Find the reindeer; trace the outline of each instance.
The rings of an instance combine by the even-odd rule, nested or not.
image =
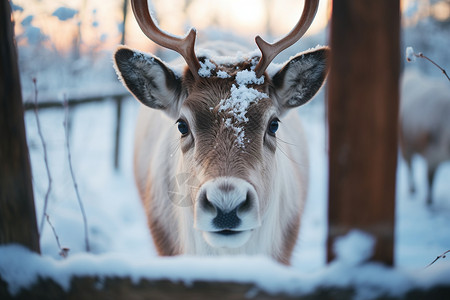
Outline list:
[[[184,38],[172,36],[160,30],[155,24],[149,12],[146,0],[134,0],[132,7],[140,28],[151,40],[164,47],[177,51],[185,60],[187,67],[182,70],[165,63],[156,57],[121,46],[114,54],[115,66],[119,78],[135,98],[143,104],[138,119],[135,140],[134,167],[137,186],[146,211],[152,236],[159,254],[165,256],[184,254],[193,255],[221,255],[256,254],[267,255],[284,264],[288,264],[297,238],[308,185],[308,159],[307,146],[298,113],[287,113],[308,102],[322,86],[327,73],[328,48],[322,47],[299,54],[281,66],[273,67],[270,73],[266,71],[273,58],[300,39],[313,21],[318,5],[318,0],[306,1],[301,18],[289,34],[274,44],[269,44],[257,35],[255,39],[262,55],[237,55],[239,47],[228,44],[227,50],[221,43],[210,45],[204,55],[196,55],[194,49],[196,33],[193,28]]]
[[[427,187],[426,204],[431,205],[433,201],[432,192],[436,172],[439,166],[450,159],[450,85],[446,82],[428,79],[415,72],[409,72],[404,76],[402,91],[403,93],[400,112],[400,147],[402,155],[406,163],[408,171],[408,180],[410,193],[414,193],[416,189],[414,181],[414,177],[412,161],[413,156],[417,154],[423,157],[427,165]]]

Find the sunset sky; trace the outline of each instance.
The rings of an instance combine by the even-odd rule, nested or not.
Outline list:
[[[208,29],[217,28],[224,32],[232,32],[246,38],[251,42],[256,34],[262,34],[265,38],[266,29],[270,28],[274,37],[278,37],[290,31],[300,16],[304,1],[292,0],[212,0],[152,0],[152,5],[159,24],[162,29],[177,35],[184,35],[189,27],[196,27],[200,35]],[[103,1],[97,0],[75,0],[57,1],[43,0],[39,1],[21,0],[13,0],[14,4],[22,7],[24,11],[16,11],[14,15],[17,23],[16,34],[20,36],[26,29],[20,23],[32,14],[33,18],[30,25],[40,28],[57,49],[66,50],[71,47],[73,38],[77,33],[77,24],[81,21],[81,29],[84,46],[98,46],[103,49],[114,47],[120,40],[119,25],[122,21],[122,0]],[[147,48],[152,45],[141,32],[136,23],[129,7],[129,13],[126,28],[127,44],[139,48]],[[325,27],[327,20],[328,0],[322,0],[320,4],[319,10],[315,20],[307,34],[314,34]],[[73,18],[65,21],[60,20],[51,14],[58,8],[62,6],[80,11]]]
[[[300,17],[304,1],[297,0],[151,0],[152,10],[161,28],[173,34],[184,35],[190,27],[196,27],[201,41],[202,35],[213,29],[218,29],[222,32],[237,34],[252,43],[254,37],[258,34],[269,40],[273,40],[289,32]],[[82,51],[105,50],[114,48],[120,41],[120,26],[123,16],[122,12],[123,0],[111,0],[107,1],[95,0],[13,0],[14,4],[22,7],[23,11],[17,10],[14,14],[16,21],[16,33],[19,37],[28,29],[21,23],[28,17],[33,16],[29,25],[40,29],[43,35],[47,36],[45,46],[64,52],[72,47],[74,38],[77,34],[78,30],[77,24],[81,24]],[[430,1],[401,0],[404,26],[413,24],[423,17],[419,12],[432,13],[436,18],[446,19],[450,16],[449,6],[437,1],[431,8]],[[128,3],[128,15],[126,27],[126,44],[144,50],[152,50],[155,45],[146,38],[139,29]],[[306,35],[316,33],[325,27],[329,19],[331,8],[331,0],[321,0],[316,18]],[[78,11],[74,18],[63,21],[52,15],[59,6],[74,9]],[[26,38],[19,38],[19,46],[27,43]]]

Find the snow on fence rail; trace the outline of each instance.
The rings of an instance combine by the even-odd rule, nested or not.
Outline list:
[[[98,89],[90,91],[78,92],[68,91],[70,92],[62,92],[58,95],[54,94],[43,94],[38,92],[38,109],[53,108],[63,108],[63,98],[66,97],[68,101],[68,105],[72,107],[75,106],[95,102],[104,101],[110,99],[117,101],[121,101],[127,97],[131,97],[129,92],[117,84],[117,85],[99,87]],[[24,96],[25,101],[23,105],[25,110],[30,110],[35,108],[34,99],[34,92],[28,96]]]
[[[70,107],[108,100],[112,100],[116,102],[116,120],[114,144],[114,161],[113,163],[116,170],[119,166],[120,142],[121,134],[122,112],[122,103],[125,98],[131,97],[130,93],[119,84],[115,84],[110,86],[102,86],[97,89],[92,91],[74,92],[64,92],[59,95],[53,94],[41,94],[37,90],[37,97],[35,94],[26,96],[23,98],[28,100],[23,103],[24,110],[32,110],[37,106],[38,109],[56,108],[64,109],[64,103],[67,99],[67,105]],[[35,105],[34,97],[38,98]],[[69,124],[70,122],[70,116],[69,118]]]
[[[426,269],[413,271],[391,268],[381,264],[366,262],[370,255],[373,242],[367,235],[355,231],[340,239],[336,248],[337,259],[324,268],[312,273],[304,273],[292,267],[281,265],[264,256],[206,257],[190,257],[186,256],[157,258],[138,260],[127,255],[110,253],[99,255],[80,253],[61,260],[38,255],[21,246],[11,245],[0,247],[0,299],[182,299],[375,299],[450,299],[450,262],[446,261]]]
[[[5,293],[4,283],[0,277],[0,299],[73,299],[94,300],[113,299],[117,300],[142,299],[193,299],[197,300],[224,299],[286,300],[291,299],[358,299],[356,285],[350,285],[345,287],[331,286],[321,286],[312,292],[300,295],[290,295],[285,293],[271,294],[259,289],[252,283],[197,281],[187,284],[180,281],[172,281],[165,279],[154,280],[144,279],[134,284],[130,277],[113,277],[101,278],[93,276],[75,277],[71,280],[71,287],[66,291],[54,281],[43,277],[38,283],[14,296]],[[397,297],[393,296],[383,295],[375,299],[397,299],[412,300],[435,299],[450,299],[450,288],[443,286],[436,286],[425,290],[421,289],[412,289],[403,295]]]

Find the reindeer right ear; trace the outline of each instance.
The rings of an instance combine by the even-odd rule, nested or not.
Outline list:
[[[182,85],[181,79],[176,76],[172,70],[168,67],[159,59],[150,55],[124,47],[120,47],[114,54],[115,68],[119,78],[127,89],[135,96],[135,98],[148,107],[165,111],[170,117],[177,118],[183,100]]]

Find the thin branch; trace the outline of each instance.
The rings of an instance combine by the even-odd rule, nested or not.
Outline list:
[[[441,70],[441,71],[446,77],[450,82],[450,78],[447,73],[445,69],[444,69],[439,65],[428,57],[423,54],[424,53],[418,53],[420,54],[415,54],[417,58],[418,57],[423,58],[427,60],[437,67],[437,68]]]
[[[34,89],[35,91],[34,104],[34,109],[37,125],[38,133],[42,144],[44,155],[44,160],[47,174],[48,178],[48,186],[47,191],[45,195],[43,212],[40,225],[39,231],[40,237],[42,234],[45,222],[45,217],[47,214],[47,209],[49,197],[52,187],[52,179],[49,167],[47,149],[46,145],[41,128],[40,120],[38,112],[38,95],[37,82],[36,78],[33,78]]]
[[[448,250],[446,251],[440,255],[438,256],[428,265],[425,267],[427,268],[434,264],[437,260],[441,259],[446,258],[446,254],[449,253],[450,253],[450,250]]]
[[[60,250],[59,255],[65,258],[68,256],[68,253],[70,249],[65,247],[62,247],[60,243],[59,238],[53,225],[50,220],[50,219],[49,215],[45,214],[46,219],[52,230],[56,240],[59,250]]]
[[[90,250],[87,219],[83,203],[81,199],[79,191],[78,186],[74,173],[72,163],[69,139],[68,121],[69,117],[69,108],[68,101],[66,95],[64,95],[64,108],[65,112],[64,125],[68,158],[70,170],[71,175],[77,198],[80,209],[82,214],[84,226],[86,251],[89,252]]]
[[[412,47],[407,47],[406,53],[407,55],[406,59],[409,63],[410,62],[414,60],[413,57],[415,57],[422,58],[427,60],[439,69],[450,82],[450,78],[445,69],[441,67],[441,66],[431,59],[422,53],[421,52],[417,53],[415,53]]]

